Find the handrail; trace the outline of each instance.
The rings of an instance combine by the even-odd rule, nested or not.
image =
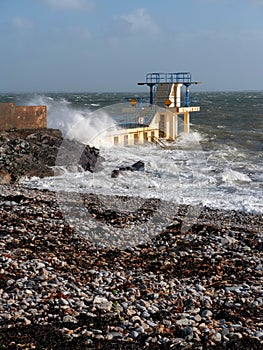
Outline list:
[[[165,148],[167,147],[165,143],[160,140],[160,139],[155,136],[151,136],[151,141],[155,143],[155,144],[160,146],[161,148]]]
[[[191,73],[189,72],[180,72],[176,73],[148,73],[146,76],[146,83],[156,84],[161,83],[176,83],[191,84]]]
[[[144,119],[144,124],[149,126],[152,120],[156,113],[158,107],[156,105],[148,104],[143,102],[138,105],[138,112],[137,110],[138,115],[143,117]],[[149,114],[145,116],[143,112],[143,110],[146,106],[147,110],[148,108]]]
[[[145,126],[149,126],[152,120],[156,113],[158,107],[156,105],[152,105],[144,102],[144,99],[137,101],[135,108],[131,108],[131,110],[127,109],[126,114],[125,113],[121,115],[112,115],[113,118],[117,124],[117,126],[126,127],[135,127],[141,125]],[[141,117],[143,121],[141,124],[139,121]],[[127,102],[127,106],[129,107],[129,105]]]

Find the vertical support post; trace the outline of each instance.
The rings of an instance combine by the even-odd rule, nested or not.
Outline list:
[[[185,107],[189,107],[190,105],[190,87],[189,89],[190,85],[189,84],[185,84],[186,88],[185,97]]]
[[[133,133],[129,133],[128,136],[128,145],[130,146],[134,145],[134,134]]]
[[[177,113],[169,113],[168,117],[169,123],[169,133],[167,133],[167,139],[173,140],[173,141],[177,138],[178,134],[178,118]]]
[[[148,85],[150,88],[150,104],[153,104],[153,86],[156,84],[152,83],[148,83]]]
[[[174,104],[169,107],[181,107],[181,88],[182,84],[176,83],[175,85],[174,83],[173,94],[174,92],[173,100]]]
[[[172,113],[168,113],[167,118],[168,131],[167,135],[167,139],[172,140],[174,140],[174,118]]]
[[[138,85],[145,85],[149,86],[150,90],[150,104],[153,104],[153,99],[154,101],[153,96],[153,89],[154,85],[158,84],[156,83],[146,82],[144,83],[138,83]]]
[[[178,136],[178,115],[176,112],[173,116],[174,133],[174,141]]]
[[[124,135],[119,135],[118,140],[118,145],[125,146],[125,145],[124,142],[125,144],[124,139]]]
[[[144,132],[143,131],[139,131],[139,141],[138,139],[139,143],[140,144],[144,144]]]
[[[166,135],[164,135],[166,139],[171,139],[171,126],[169,114],[167,113],[165,116],[165,131],[164,129],[165,134]]]
[[[184,115],[184,133],[187,133],[188,135],[189,131],[189,112],[185,112]]]
[[[159,130],[157,130],[155,129],[153,133],[154,133],[154,136],[155,138],[159,138]]]

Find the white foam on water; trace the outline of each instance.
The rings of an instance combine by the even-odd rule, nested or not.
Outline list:
[[[83,117],[79,118],[66,134],[66,138],[71,140],[75,140],[80,142],[84,144],[88,144],[91,146],[110,146],[110,144],[107,140],[107,134],[110,130],[113,131],[117,131],[117,127],[115,121],[102,110],[97,112],[91,112],[87,114]]]
[[[206,152],[202,148],[202,143],[207,138],[196,131],[184,134],[174,143],[174,149],[161,149],[154,145],[145,145],[129,147],[110,146],[106,144],[100,146],[100,153],[105,159],[102,170],[93,174],[88,172],[70,173],[65,170],[58,176],[44,179],[34,178],[24,181],[24,184],[31,187],[44,188],[56,191],[65,190],[75,192],[81,192],[114,195],[137,196],[143,198],[158,198],[178,204],[189,204],[196,205],[200,204],[215,208],[231,209],[259,213],[263,213],[262,200],[262,189],[260,182],[262,171],[262,164],[250,164],[246,154],[242,153],[239,149],[222,144],[220,149],[212,149]],[[60,128],[67,137],[83,142],[93,141],[110,127],[115,127],[113,121],[105,111],[101,110],[95,113],[88,110],[79,110],[71,106],[69,102],[63,99],[59,101],[52,101],[47,98],[40,96],[34,99],[35,104],[43,104],[48,105],[49,127]],[[116,178],[111,177],[111,172],[121,166],[130,166],[139,160],[145,162],[145,171],[124,171]]]
[[[40,179],[34,178],[27,181],[27,185],[45,188],[55,191],[64,190],[75,192],[83,192],[107,195],[122,195],[131,197],[152,198],[158,198],[178,204],[204,205],[214,208],[233,209],[258,213],[262,212],[262,204],[257,192],[250,188],[251,179],[246,175],[233,170],[215,169],[210,167],[201,148],[182,150],[182,142],[178,149],[164,150],[152,145],[144,146],[101,148],[101,154],[106,160],[103,164],[103,170],[96,173],[83,172],[75,173],[70,173],[64,170],[64,174],[56,177]],[[145,162],[145,171],[124,171],[116,178],[112,178],[111,174],[113,170],[123,166],[130,166],[139,160]],[[221,177],[221,182],[217,181]]]
[[[227,169],[223,171],[222,178],[224,182],[230,184],[246,182],[250,182],[252,181],[249,176],[240,172],[232,170],[233,169]]]

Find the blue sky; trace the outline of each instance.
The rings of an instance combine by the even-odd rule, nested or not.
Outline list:
[[[143,91],[144,88],[137,86],[137,82],[145,80],[146,72],[191,72],[193,79],[202,82],[194,90],[217,91],[242,90],[263,90],[263,0],[184,0],[135,0],[131,1],[115,0],[0,0],[0,43],[1,47],[0,62],[0,92],[14,92],[81,91],[85,92],[102,91]]]

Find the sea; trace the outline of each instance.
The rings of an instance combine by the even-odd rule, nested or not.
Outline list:
[[[23,179],[22,185],[34,188],[83,193],[91,193],[113,196],[139,197],[145,200],[157,198],[172,204],[181,205],[203,206],[219,209],[234,210],[262,215],[263,209],[263,91],[244,91],[240,92],[192,92],[191,98],[194,103],[200,106],[200,112],[191,113],[190,133],[182,132],[180,137],[165,150],[155,144],[128,146],[112,146],[106,143],[99,145],[100,153],[105,159],[102,167],[98,172],[93,173],[76,170],[72,172],[60,165],[61,170],[56,177],[42,179],[38,178]],[[14,102],[18,105],[47,105],[48,127],[61,129],[63,136],[96,146],[94,136],[99,135],[115,125],[108,107],[124,105],[132,98],[142,101],[148,99],[148,93],[56,93],[0,93],[0,102]],[[115,178],[111,177],[112,170],[125,166],[129,166],[140,160],[145,163],[145,171],[132,172],[127,170]]]

